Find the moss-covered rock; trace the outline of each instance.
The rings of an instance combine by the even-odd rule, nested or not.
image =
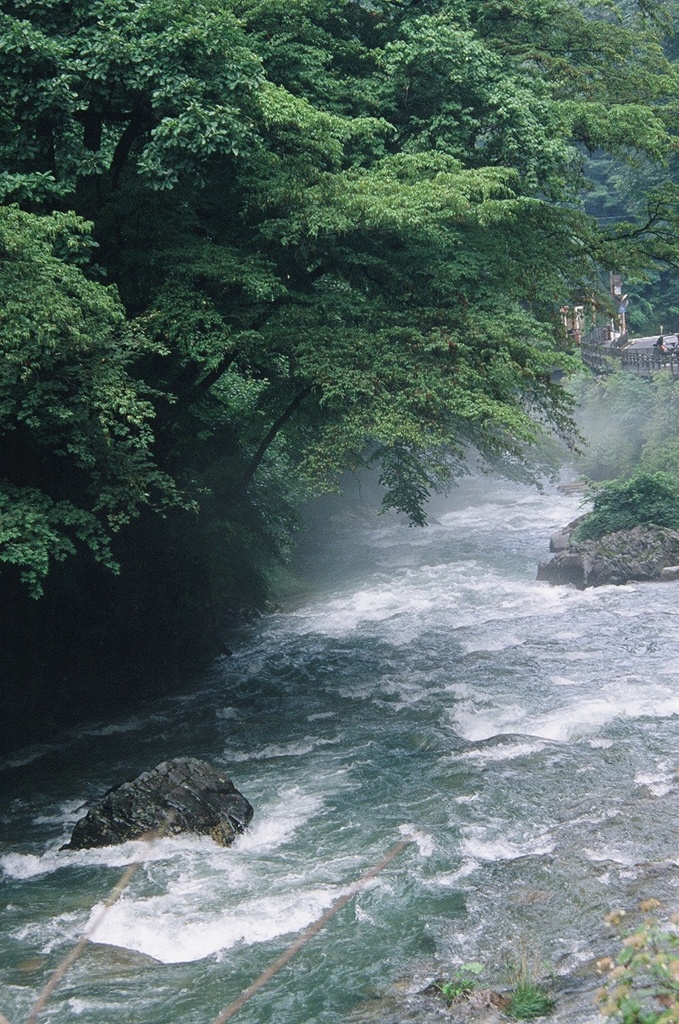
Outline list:
[[[539,564],[537,578],[555,585],[572,585],[582,590],[587,587],[634,582],[669,580],[675,578],[667,569],[679,565],[679,532],[652,525],[644,525],[604,535],[597,540],[570,541],[566,549],[557,553],[551,560]]]

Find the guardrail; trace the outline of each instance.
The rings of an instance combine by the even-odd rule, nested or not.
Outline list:
[[[679,355],[676,351],[664,353],[656,349],[649,350],[624,350],[615,354],[620,358],[623,368],[643,376],[650,376],[653,372],[662,371],[669,371],[674,377],[679,377]]]
[[[610,340],[610,328],[607,324],[600,327],[591,329],[582,336],[582,345],[601,345]]]
[[[583,340],[581,351],[583,363],[595,373],[608,373],[620,368],[641,376],[649,376],[653,373],[663,371],[671,373],[673,377],[679,377],[679,352],[663,352],[657,349],[621,349],[599,343],[591,343],[588,337],[587,343]]]
[[[582,342],[580,351],[583,363],[596,374],[603,373],[613,372],[618,361],[620,353],[598,344],[590,344]]]

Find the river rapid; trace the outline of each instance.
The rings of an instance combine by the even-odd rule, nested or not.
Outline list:
[[[579,497],[472,478],[456,489],[424,531],[391,519],[347,515],[327,543],[307,552],[311,597],[240,631],[231,657],[220,658],[195,691],[159,701],[120,721],[92,724],[41,746],[17,752],[0,765],[0,1011],[14,1024],[24,1021],[43,984],[91,921],[125,866],[142,857],[142,868],[93,933],[93,940],[52,997],[41,1018],[62,1024],[208,1024],[360,875],[402,837],[413,841],[235,1018],[245,1024],[334,1024],[358,1013],[371,998],[400,981],[409,992],[469,960],[480,961],[488,984],[501,984],[509,964],[526,955],[571,978],[597,954],[596,937],[607,909],[652,895],[676,902],[679,741],[679,663],[677,656],[679,593],[676,583],[607,587],[582,592],[535,582],[537,561],[546,557],[550,533],[579,514]],[[148,849],[137,843],[94,851],[59,851],[87,800],[171,756],[201,757],[226,770],[256,809],[251,828],[227,851],[206,838],[164,838]]]

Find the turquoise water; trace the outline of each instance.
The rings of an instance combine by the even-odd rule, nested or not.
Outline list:
[[[630,881],[645,891],[649,866],[675,864],[679,751],[678,592],[673,584],[576,591],[535,582],[536,562],[546,556],[549,534],[579,513],[578,499],[503,483],[469,480],[436,510],[436,521],[423,532],[384,519],[347,518],[327,547],[309,550],[310,598],[241,631],[232,657],[218,660],[196,691],[159,702],[118,721],[94,724],[43,746],[18,752],[0,765],[0,1011],[14,1024],[24,1020],[50,972],[89,925],[126,865],[141,857],[144,864],[42,1013],[45,1020],[91,1024],[207,1024],[357,878],[403,836],[412,844],[235,1018],[243,1022],[338,1022],[361,1002],[399,978],[414,987],[466,960],[481,960],[489,977],[498,977],[519,950],[534,944],[559,974],[593,955],[589,936],[607,909],[629,894]],[[149,849],[135,844],[95,851],[58,852],[85,802],[164,759],[182,754],[205,758],[225,769],[256,809],[252,827],[227,851],[204,838],[164,838]]]

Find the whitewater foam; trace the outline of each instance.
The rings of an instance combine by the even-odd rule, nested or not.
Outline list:
[[[319,795],[304,793],[298,786],[280,790],[276,800],[262,807],[246,832],[238,837],[232,849],[244,853],[252,853],[274,849],[291,840],[297,831],[323,808],[325,800]]]
[[[484,712],[478,708],[461,707],[453,712],[458,733],[464,739],[475,742],[510,733],[516,733],[564,743],[586,737],[618,719],[637,719],[647,716],[666,718],[679,714],[679,692],[674,692],[668,687],[641,681],[631,682],[621,680],[601,685],[599,696],[592,698],[580,693],[573,702],[536,715],[519,703],[498,704],[491,712]],[[587,690],[591,691],[591,681],[587,680]]]
[[[503,838],[493,839],[477,838],[471,835],[464,837],[461,846],[461,851],[464,856],[474,861],[510,861],[525,857],[539,856],[551,853],[555,847],[554,841],[546,835],[540,836],[518,843]]]
[[[412,840],[416,845],[421,856],[426,857],[430,857],[434,850],[434,842],[432,837],[410,824],[406,823],[399,826],[399,832],[404,838]]]
[[[634,778],[635,785],[645,787],[653,796],[658,797],[665,796],[673,790],[677,781],[677,775],[676,770],[672,771],[666,763],[661,761],[657,765],[656,771],[638,772]]]
[[[486,763],[509,760],[530,755],[541,752],[545,749],[545,743],[539,742],[532,743],[528,742],[509,742],[464,752],[453,756],[453,759],[462,761],[466,760],[477,761],[481,767]]]
[[[124,867],[137,862],[147,863],[171,860],[183,854],[222,849],[207,837],[182,836],[178,837],[168,837],[150,842],[132,841],[118,845],[78,851],[63,850],[53,847],[40,855],[32,854],[10,853],[0,856],[0,869],[10,878],[29,880],[66,868],[91,866],[112,867]]]
[[[234,763],[304,756],[320,747],[339,744],[342,739],[341,735],[333,738],[307,737],[303,739],[285,744],[272,743],[266,745],[258,750],[250,751],[244,751],[226,747],[222,756],[225,761]]]
[[[590,848],[586,848],[582,851],[588,859],[594,863],[613,863],[625,868],[634,868],[636,861],[635,854],[622,852],[619,848],[611,846],[604,846],[596,850]]]
[[[315,920],[337,897],[337,889],[326,886],[262,897],[239,900],[236,906],[224,892],[223,905],[219,910],[191,907],[187,898],[178,906],[174,893],[137,901],[124,898],[112,907],[98,924],[94,925],[91,940],[131,949],[167,964],[196,961],[227,950],[239,944],[249,945],[269,941],[283,935],[298,932]],[[93,908],[88,926],[92,926],[101,914],[103,907],[99,905]]]
[[[82,800],[75,801],[67,801],[59,805],[59,809],[53,814],[36,815],[33,819],[34,824],[49,824],[68,825],[73,824],[84,814],[84,806]]]

